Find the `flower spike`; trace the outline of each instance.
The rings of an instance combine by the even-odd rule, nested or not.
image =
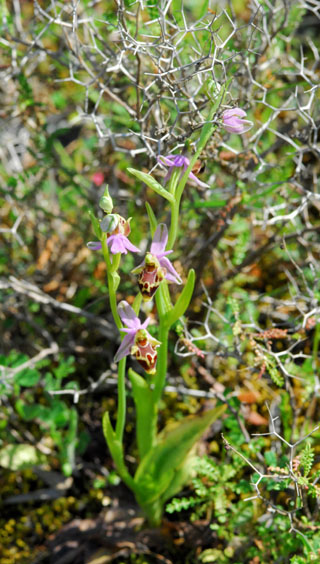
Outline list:
[[[144,261],[131,272],[139,274],[138,283],[144,301],[148,301],[153,297],[161,282],[164,279],[171,283],[181,284],[182,280],[166,255],[171,254],[172,250],[165,251],[168,239],[168,233],[167,226],[163,223],[158,225],[154,235],[150,250],[146,255]]]

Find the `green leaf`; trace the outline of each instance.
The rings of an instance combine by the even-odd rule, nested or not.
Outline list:
[[[162,496],[166,499],[166,493],[174,482],[176,477],[177,472],[181,472],[183,466],[189,453],[206,428],[222,415],[225,410],[226,406],[220,406],[216,408],[198,416],[186,418],[181,422],[167,428],[159,435],[158,444],[151,449],[142,460],[137,470],[134,478],[137,501],[142,505],[140,506],[149,505]]]
[[[26,444],[11,444],[6,446],[0,450],[0,466],[12,470],[18,470],[38,465],[44,462],[45,458],[34,446]]]
[[[114,292],[116,292],[120,282],[120,277],[118,273],[117,272],[113,272],[112,274],[111,272],[113,287]]]
[[[181,467],[176,471],[172,480],[170,484],[161,497],[161,503],[163,504],[169,499],[180,492],[182,488],[194,474],[196,465],[196,459],[193,447],[186,457]]]
[[[74,161],[70,156],[62,144],[59,140],[55,139],[53,143],[53,147],[56,152],[60,158],[62,166],[66,168],[67,170],[74,171],[75,169]]]
[[[303,468],[304,472],[303,471],[304,476],[308,476],[312,468],[313,463],[315,454],[313,448],[312,448],[310,443],[307,443],[305,447],[300,454],[300,463]]]
[[[195,272],[192,268],[189,272],[188,277],[186,284],[175,305],[172,310],[168,314],[167,320],[170,327],[172,325],[182,316],[183,316],[188,307],[191,300],[194,288],[195,280]]]
[[[208,201],[200,200],[194,202],[194,207],[197,208],[211,208],[222,207],[226,205],[227,205],[228,201],[227,199],[222,199],[216,198]]]
[[[157,226],[157,220],[153,211],[149,203],[147,202],[145,203],[148,216],[151,230],[151,231],[152,238],[156,230]]]
[[[96,236],[99,240],[101,240],[102,232],[101,233],[100,223],[91,210],[88,211],[91,220],[93,231]]]
[[[25,403],[21,398],[16,401],[15,407],[17,411],[20,416],[21,417],[27,421],[34,419],[43,415],[43,412],[47,412],[48,408],[42,405],[34,404],[30,405],[26,404]]]
[[[16,374],[14,378],[15,383],[21,386],[30,387],[35,386],[39,381],[41,376],[38,370],[30,368],[27,368]]]
[[[102,422],[103,432],[109,449],[118,472],[123,481],[134,491],[135,489],[135,485],[133,479],[130,475],[126,467],[124,462],[123,447],[119,440],[116,439],[116,435],[110,421],[109,415],[108,411],[104,413]]]
[[[153,430],[156,417],[156,413],[155,406],[152,400],[153,393],[144,378],[131,369],[129,369],[128,374],[132,387],[133,396],[136,408],[136,430],[137,442],[140,459],[144,457],[153,445],[152,444],[152,430]]]
[[[174,202],[174,197],[165,189],[150,175],[141,171],[135,169],[129,168],[128,167],[128,172],[130,173],[146,184],[150,188],[167,200],[172,203]]]

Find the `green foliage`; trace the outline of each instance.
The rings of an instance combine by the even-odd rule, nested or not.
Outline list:
[[[269,431],[269,426],[252,422],[257,414],[267,417],[266,402],[272,409],[280,437],[291,443],[316,427],[320,329],[317,308],[320,295],[318,257],[317,161],[310,144],[311,124],[318,124],[316,78],[318,39],[315,13],[303,1],[275,4],[259,0],[255,14],[246,0],[236,0],[223,10],[219,3],[175,0],[165,14],[166,26],[160,23],[165,13],[154,2],[136,3],[125,0],[120,23],[113,3],[80,2],[74,30],[67,11],[54,13],[56,1],[43,6],[46,17],[27,3],[0,1],[4,83],[0,110],[3,119],[0,174],[1,242],[0,250],[1,366],[0,463],[16,472],[41,462],[70,476],[87,440],[81,432],[82,425],[95,426],[101,414],[89,392],[88,401],[73,405],[73,395],[53,394],[82,388],[111,366],[114,339],[103,332],[111,318],[105,302],[106,277],[101,253],[89,253],[85,246],[92,232],[101,240],[98,204],[102,189],[94,184],[92,174],[99,169],[109,181],[120,211],[133,216],[131,239],[137,246],[146,238],[147,212],[152,235],[159,220],[169,223],[172,194],[146,172],[153,166],[155,152],[176,153],[179,149],[191,159],[199,147],[200,122],[206,123],[200,139],[211,138],[199,156],[206,162],[205,179],[212,187],[204,190],[188,182],[176,233],[182,245],[174,252],[183,269],[194,268],[183,291],[162,284],[160,291],[169,326],[184,315],[189,334],[207,354],[206,359],[177,357],[170,334],[168,374],[172,386],[182,377],[197,392],[221,394],[231,408],[220,424],[229,442],[268,476],[261,483],[263,495],[276,506],[270,513],[262,500],[245,502],[252,494],[250,481],[260,478],[236,457],[231,460],[218,441],[211,444],[214,460],[202,459],[192,480],[193,492],[172,500],[167,509],[210,520],[217,539],[196,558],[201,562],[278,562],[305,563],[319,559],[317,435],[297,454],[293,478],[282,479],[291,461],[280,438],[268,436],[248,440],[252,433]],[[143,459],[150,445],[152,429],[144,430],[144,423],[151,420],[153,380],[130,371],[133,400],[137,409],[137,451]],[[104,419],[104,432],[122,478],[131,488],[133,481],[125,466],[124,447],[135,457],[130,434],[132,422],[130,406],[125,444],[121,446],[107,414]],[[222,110],[232,104],[246,109],[255,127],[245,136],[228,135],[220,126]],[[122,280],[116,272],[110,277],[117,300],[129,296],[138,315],[142,297],[134,298],[131,271],[136,259],[128,255],[123,263]],[[182,467],[174,469],[175,474],[159,501],[155,488],[147,510],[157,512],[165,497],[175,494],[193,468],[193,448]],[[194,397],[171,399],[166,394],[160,424],[199,409],[202,402]],[[139,481],[159,481],[160,490],[167,479],[152,464],[161,465],[154,450],[155,459],[144,463]],[[56,341],[61,354],[32,365],[30,351],[39,351]],[[281,327],[289,329],[286,340],[267,338],[263,332]],[[106,406],[113,421],[116,394],[110,386]],[[121,34],[125,28],[126,46],[121,64],[114,64],[121,49]],[[169,63],[156,67],[163,40]],[[276,513],[293,509],[293,523],[298,533],[291,531],[288,516]],[[38,442],[49,452],[45,459],[38,457]],[[152,191],[150,204],[145,202],[145,183]],[[227,95],[218,93],[228,76]],[[98,465],[105,463],[104,453],[97,452]],[[19,292],[13,284],[12,275],[21,284]],[[89,317],[71,311],[81,307]],[[212,82],[213,49],[216,81]],[[21,218],[17,233],[10,229]],[[65,356],[76,349],[77,359]],[[194,63],[196,53],[202,55],[198,65]],[[158,337],[155,323],[149,331]]]
[[[146,208],[149,220],[150,226],[151,236],[153,237],[157,227],[157,220],[153,211],[152,208],[148,202],[146,202]]]
[[[243,461],[238,460],[230,464],[217,464],[216,460],[207,457],[201,458],[197,457],[195,462],[194,469],[197,474],[192,480],[192,487],[195,494],[189,497],[175,498],[166,506],[166,511],[171,513],[183,510],[191,509],[191,520],[196,520],[208,515],[219,523],[225,523],[230,509],[230,504],[228,498],[231,492],[235,491],[239,494],[249,493],[251,490],[250,484],[243,480],[239,482],[235,479],[239,471],[244,465]]]
[[[225,412],[225,406],[220,406],[203,414],[185,419],[164,430],[157,439],[157,444],[149,450],[138,466],[134,479],[134,491],[137,499],[151,521],[157,523],[161,516],[163,503],[170,497],[179,491],[188,478],[192,468],[189,458],[191,450],[206,428]]]
[[[283,387],[284,383],[284,378],[277,368],[275,359],[269,356],[267,357],[266,358],[266,368],[273,382],[279,387]]]
[[[311,469],[313,465],[315,455],[314,450],[311,446],[312,445],[308,442],[300,454],[300,465],[301,465],[303,469],[303,473],[304,477],[307,477],[310,473]]]
[[[167,316],[167,322],[169,326],[170,326],[177,322],[179,318],[184,315],[190,303],[192,296],[194,288],[195,280],[195,273],[193,269],[189,270],[187,281],[181,293],[174,306]]]
[[[48,365],[48,360],[40,361],[35,368],[28,367],[18,371],[19,366],[29,363],[30,359],[25,355],[21,355],[16,351],[12,351],[8,357],[0,356],[0,364],[7,366],[10,374],[10,370],[14,370],[13,380],[14,384],[14,389],[4,386],[7,395],[19,396],[15,401],[15,410],[19,417],[26,422],[36,422],[42,432],[49,433],[54,445],[57,450],[63,472],[67,475],[72,474],[75,466],[75,455],[78,442],[78,416],[76,408],[72,408],[58,395],[51,395],[50,392],[58,391],[65,387],[75,389],[78,383],[70,381],[65,385],[61,382],[75,371],[74,357],[60,358],[60,362],[53,368],[52,372],[43,372]],[[17,445],[9,444],[1,451],[5,453],[12,449],[14,459],[10,467],[14,469],[21,454],[26,462],[30,454],[30,465],[35,464],[35,448],[31,445]],[[86,440],[85,435],[82,440]]]

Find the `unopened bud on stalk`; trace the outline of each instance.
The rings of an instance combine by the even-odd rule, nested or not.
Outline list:
[[[111,197],[109,193],[108,186],[106,186],[104,193],[99,202],[99,205],[102,210],[106,213],[108,214],[112,212],[113,208],[113,202]]]
[[[108,215],[103,218],[100,224],[100,227],[103,232],[111,233],[112,232],[116,229],[119,223],[119,215],[117,214],[113,214],[109,213]]]

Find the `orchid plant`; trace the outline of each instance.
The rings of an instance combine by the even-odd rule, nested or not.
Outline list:
[[[117,418],[115,428],[111,424],[109,414],[105,413],[103,420],[103,429],[108,446],[120,477],[134,493],[150,524],[157,525],[161,522],[164,504],[171,497],[179,491],[192,472],[193,447],[208,425],[222,415],[225,407],[222,405],[195,417],[187,418],[159,433],[157,427],[159,407],[167,375],[168,340],[171,327],[183,316],[189,305],[193,292],[195,277],[193,269],[189,271],[185,284],[176,302],[172,303],[169,286],[173,284],[183,285],[182,279],[168,258],[173,251],[177,237],[181,198],[186,184],[189,180],[205,186],[192,172],[193,167],[215,129],[221,122],[216,117],[227,90],[228,83],[211,102],[212,107],[201,130],[194,155],[190,159],[183,155],[159,156],[157,162],[168,169],[164,187],[151,175],[129,167],[129,172],[166,200],[170,208],[170,226],[158,222],[150,205],[146,204],[151,229],[152,243],[142,262],[133,270],[139,291],[131,307],[125,300],[117,304],[117,289],[120,281],[119,270],[122,253],[140,251],[129,241],[130,221],[113,212],[113,203],[107,188],[99,203],[105,215],[101,221],[91,214],[93,229],[98,241],[88,243],[89,249],[102,251],[106,264],[110,306],[115,323],[123,340],[115,355],[115,361],[118,365],[118,399]],[[127,388],[126,381],[126,360],[129,355],[135,358],[143,370],[143,375],[130,368],[128,374],[136,410],[136,434],[139,462],[135,475],[130,474],[125,461],[123,437],[125,428]],[[242,133],[248,124],[241,109],[225,110],[222,116],[222,124],[228,132]],[[158,317],[158,339],[154,338],[147,330],[151,318],[140,321],[140,309],[142,301],[148,301],[155,298]]]

